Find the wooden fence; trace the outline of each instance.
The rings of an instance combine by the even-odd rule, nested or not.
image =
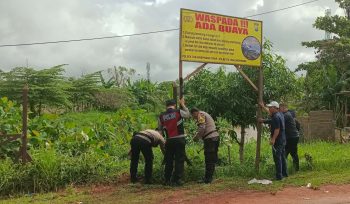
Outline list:
[[[334,115],[333,111],[327,110],[323,110],[325,111],[310,111],[309,116],[299,117],[297,118],[301,125],[302,133],[302,140],[306,142],[317,140],[330,141],[336,141],[335,132],[335,124]]]
[[[0,146],[4,145],[9,142],[11,142],[18,139],[21,139],[21,145],[19,148],[18,157],[15,159],[25,163],[29,162],[32,160],[30,156],[27,151],[27,142],[28,144],[27,137],[27,132],[28,128],[27,124],[28,118],[28,93],[29,89],[27,85],[25,85],[23,89],[23,102],[22,121],[22,133],[20,134],[0,134],[0,137],[4,137],[7,138],[3,140],[0,144]]]

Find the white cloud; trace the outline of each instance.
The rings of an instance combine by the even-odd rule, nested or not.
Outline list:
[[[155,0],[156,4],[165,4],[172,1],[173,0],[156,0],[156,2]]]
[[[251,6],[251,9],[256,11],[257,9],[258,11],[259,7],[263,7],[264,5],[264,0],[259,0],[254,3],[256,4],[253,4],[252,8]]]
[[[315,59],[315,55],[312,49],[302,48],[300,50],[296,51],[293,50],[288,52],[278,52],[278,54],[279,54],[287,60],[286,62],[288,67],[292,70],[295,70],[299,64],[303,63],[304,62],[314,61]]]
[[[151,6],[154,5],[154,2],[145,2],[144,4],[147,6]]]
[[[59,1],[35,0],[13,0],[9,1],[0,1],[0,44],[9,44],[74,39],[139,33],[179,27],[179,16],[180,8],[186,8],[240,17],[256,14],[281,8],[303,2],[299,0],[291,2],[286,0],[248,0],[244,1],[214,0],[203,1],[193,0],[178,1],[172,0],[98,0],[85,1],[81,0],[63,0]],[[67,64],[67,75],[79,75],[115,66],[134,67],[141,76],[145,76],[147,62],[151,62],[151,78],[158,81],[173,80],[178,77],[179,40],[178,31],[171,32],[130,37],[91,41],[21,47],[12,47],[0,48],[0,69],[7,70],[17,66],[25,66],[28,58],[29,65],[36,68],[42,68],[54,66],[58,64]],[[298,7],[253,18],[264,21],[264,36],[274,43],[274,49],[285,57],[289,66],[293,69],[299,64],[312,58],[313,50],[301,47],[301,42],[324,38],[324,32],[315,30],[312,26],[317,16],[324,15],[324,10],[328,7],[332,9],[332,13],[343,13],[332,0],[324,0]],[[184,76],[200,65],[200,63],[184,63]],[[217,67],[217,65],[207,65],[211,67]]]

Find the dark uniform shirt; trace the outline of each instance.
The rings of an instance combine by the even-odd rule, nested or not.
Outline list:
[[[277,112],[273,114],[270,120],[264,122],[270,124],[271,137],[273,136],[274,132],[276,129],[280,129],[278,137],[276,139],[275,144],[278,145],[285,145],[286,143],[285,126],[284,116],[281,112]]]
[[[285,132],[287,140],[288,138],[292,138],[297,137],[299,136],[298,131],[296,127],[296,122],[294,118],[291,113],[291,112],[288,111],[283,113],[284,114],[285,124]]]
[[[296,125],[296,128],[299,133],[301,130],[301,125],[297,119],[296,118],[296,112],[293,110],[288,110],[288,112],[290,112],[295,121]],[[299,134],[298,135],[299,137]]]

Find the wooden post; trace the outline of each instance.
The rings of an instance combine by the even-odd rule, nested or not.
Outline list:
[[[22,123],[22,142],[21,146],[20,151],[21,158],[23,163],[27,163],[27,162],[31,161],[31,159],[27,152],[27,132],[28,126],[27,128],[28,110],[28,92],[29,90],[28,85],[25,85],[23,89],[23,100]]]
[[[258,100],[257,115],[257,119],[260,118],[262,118],[262,106],[261,108],[259,104],[262,102],[263,102],[263,69],[262,65],[259,69],[259,73],[258,88]],[[260,157],[261,145],[262,125],[261,123],[257,121],[257,140],[256,153],[255,166],[256,172],[259,172]]]
[[[182,62],[180,59],[179,64],[179,90],[180,88],[179,93],[179,99],[183,98],[184,91],[183,82],[184,82],[183,79],[183,71]]]
[[[172,86],[173,90],[173,98],[176,102],[177,104],[178,92],[177,94],[178,90],[177,87],[176,82],[173,82]]]
[[[176,82],[173,82],[172,86],[173,88],[173,99],[177,100],[178,91],[177,87]]]
[[[183,84],[183,70],[182,53],[182,11],[181,9],[180,19],[181,17],[180,21],[179,38],[179,99],[182,99],[183,97],[184,89]]]

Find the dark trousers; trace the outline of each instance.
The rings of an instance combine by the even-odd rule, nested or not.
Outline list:
[[[205,182],[211,182],[213,178],[213,176],[215,169],[215,164],[217,163],[218,159],[218,153],[219,141],[219,137],[214,137],[216,138],[209,138],[204,140],[204,146],[205,164],[205,178],[204,176]]]
[[[131,145],[131,158],[130,171],[131,181],[134,182],[137,180],[137,171],[139,159],[140,151],[143,155],[145,160],[145,167],[144,171],[145,181],[147,182],[151,180],[152,176],[153,158],[154,158],[151,143],[146,140],[136,136],[137,137],[133,137],[130,143]]]
[[[287,158],[289,154],[292,156],[293,162],[294,167],[297,172],[299,169],[299,162],[298,151],[298,147],[299,137],[293,137],[291,138],[287,138],[287,141],[285,149],[285,157]]]
[[[165,170],[164,175],[166,183],[167,182],[169,182],[172,176],[172,181],[176,182],[180,180],[182,177],[184,169],[185,153],[185,147],[186,141],[185,143],[185,138],[175,138],[171,139],[167,139],[165,146]],[[175,160],[175,171],[173,166],[174,162]]]
[[[283,177],[287,177],[288,176],[287,171],[287,166],[285,156],[285,145],[277,144],[276,144],[272,146],[272,150],[275,166],[276,174],[276,178],[277,180],[281,180]]]

